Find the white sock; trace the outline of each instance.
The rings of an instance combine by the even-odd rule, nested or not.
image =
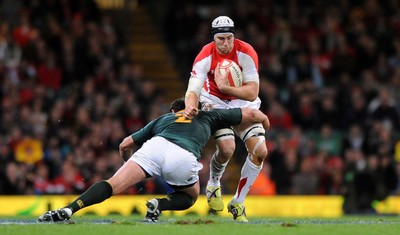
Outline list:
[[[241,177],[235,194],[233,199],[231,200],[237,203],[243,203],[251,187],[255,181],[257,177],[263,166],[263,164],[262,163],[259,167],[250,161],[249,157],[247,157],[241,171]]]
[[[71,217],[73,213],[72,214],[72,210],[68,207],[64,207],[66,208],[63,208],[66,213],[67,211],[68,216]]]
[[[216,153],[214,153],[210,162],[210,175],[209,180],[207,184],[207,186],[220,186],[220,180],[222,176],[229,161],[225,163],[221,164],[216,161]]]

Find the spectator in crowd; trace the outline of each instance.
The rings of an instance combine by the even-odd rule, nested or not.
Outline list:
[[[377,213],[375,208],[373,206],[373,201],[377,200],[381,200],[387,197],[396,187],[397,183],[397,179],[395,176],[395,169],[391,163],[393,161],[387,156],[380,156],[373,154],[365,156],[359,150],[349,150],[347,161],[350,161],[345,172],[346,178],[346,187],[345,200],[343,207],[345,213],[352,214],[373,214]]]
[[[321,132],[317,134],[316,141],[316,150],[320,151],[321,150],[325,151],[330,155],[339,155],[340,153],[340,149],[342,148],[341,144],[341,136],[328,124],[323,124],[325,125],[321,127],[320,131]]]
[[[37,165],[35,170],[36,174],[34,176],[34,193],[38,195],[56,193],[52,191],[53,187],[51,181],[49,177],[49,171],[48,166],[42,163]]]
[[[292,180],[294,176],[298,170],[299,159],[298,154],[295,148],[289,148],[288,143],[287,137],[283,134],[279,134],[277,138],[277,143],[274,147],[269,154],[268,161],[271,167],[271,179],[275,182],[276,186],[276,193],[280,195],[291,194],[291,190],[293,182]]]
[[[5,172],[2,172],[1,181],[2,188],[1,189],[1,194],[10,195],[16,195],[31,194],[32,184],[32,182],[28,179],[25,165],[12,161],[11,161],[7,163],[5,168]]]
[[[319,170],[319,195],[343,195],[343,176],[344,164],[342,158],[339,156],[330,156],[329,158],[325,158],[322,166]]]
[[[273,128],[273,129],[284,130],[291,130],[293,127],[293,117],[279,101],[274,100],[268,105],[270,106],[268,110],[267,114],[271,122],[275,124]]]
[[[347,151],[345,150],[352,149],[359,150],[365,152],[367,147],[366,145],[366,141],[365,134],[363,131],[362,127],[358,124],[353,124],[350,128],[348,132],[347,136],[343,137],[342,150],[341,154],[343,155],[343,153]]]
[[[298,195],[314,195],[318,194],[318,190],[319,180],[317,174],[318,174],[315,162],[315,159],[312,157],[306,157],[308,158],[302,160],[301,163],[299,171],[293,176],[293,183],[291,191],[291,193]]]

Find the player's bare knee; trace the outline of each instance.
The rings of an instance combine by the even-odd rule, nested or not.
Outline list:
[[[265,137],[263,136],[253,136],[247,140],[246,145],[247,149],[249,153],[250,159],[253,163],[257,165],[261,165],[261,164],[267,156],[268,152],[267,147],[265,141]]]
[[[233,155],[235,151],[236,146],[234,137],[232,136],[228,136],[228,137],[220,139],[218,139],[216,143],[217,144],[216,161],[222,164],[228,162]],[[226,129],[224,130],[231,131],[230,129]]]
[[[230,148],[225,148],[217,152],[216,157],[217,162],[221,164],[225,163],[229,161],[233,155],[235,150],[235,148],[229,147]]]
[[[255,164],[260,165],[261,165],[266,158],[268,154],[268,151],[265,145],[262,147],[258,148],[253,156],[254,162]]]

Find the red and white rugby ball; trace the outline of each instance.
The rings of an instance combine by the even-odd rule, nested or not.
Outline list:
[[[238,64],[233,61],[228,59],[224,59],[220,64],[220,71],[222,76],[224,76],[226,72],[227,74],[228,72],[228,85],[232,86],[233,87],[239,87],[243,85],[243,77],[242,72]]]

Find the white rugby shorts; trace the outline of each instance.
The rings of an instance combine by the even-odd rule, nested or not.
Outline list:
[[[259,110],[261,103],[261,101],[259,97],[255,100],[251,102],[249,101],[239,99],[231,100],[222,100],[219,98],[205,91],[203,87],[200,97],[200,102],[202,102],[202,106],[206,108],[203,109],[222,109],[237,108],[241,108],[245,107]],[[241,130],[234,128],[236,134],[241,138],[245,135],[247,131],[253,127],[258,126],[260,126],[260,124],[253,124]],[[232,135],[228,135],[220,138],[216,140],[223,140],[229,138],[233,139],[235,137]],[[229,129],[225,128],[221,133],[230,132],[233,134],[233,131]]]
[[[242,99],[228,100],[222,100],[219,98],[205,91],[204,87],[200,95],[200,102],[205,103],[203,104],[211,105],[211,108],[216,109],[220,109],[239,108],[246,107],[248,108],[259,109],[261,104],[261,100],[258,96],[256,100],[252,101],[240,100]]]
[[[148,173],[152,176],[156,175],[160,176],[169,184],[173,186],[184,186],[194,184],[199,180],[198,173],[204,166],[198,161],[194,154],[169,141],[162,137],[156,136],[145,142],[141,148],[133,154],[129,160],[136,162],[140,166]]]

